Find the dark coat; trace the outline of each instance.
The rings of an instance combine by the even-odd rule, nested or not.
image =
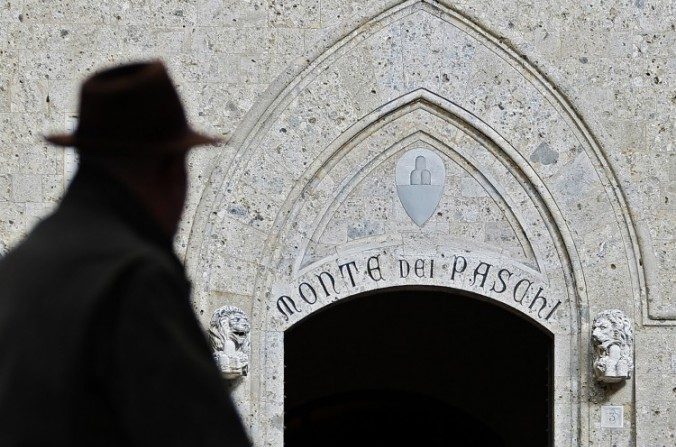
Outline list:
[[[196,446],[242,446],[250,445],[214,362],[206,340],[189,302],[190,285],[168,239],[164,237],[148,213],[123,186],[95,169],[85,168],[77,175],[57,211],[37,226],[25,241],[0,262],[0,446],[110,446],[129,445]]]

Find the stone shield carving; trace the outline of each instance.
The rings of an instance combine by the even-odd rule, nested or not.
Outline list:
[[[445,166],[440,156],[431,150],[423,148],[418,148],[407,151],[397,163],[395,176],[398,195],[403,207],[408,215],[418,226],[422,227],[434,213],[442,196],[445,178]]]
[[[593,368],[596,379],[601,382],[611,383],[630,379],[633,368],[633,334],[630,320],[626,316],[621,310],[614,309],[601,312],[594,318],[592,329],[592,342],[595,350],[594,355]]]
[[[249,340],[250,326],[249,320],[242,310],[233,306],[222,306],[215,311],[210,322],[209,336],[213,351],[214,358],[220,370],[225,378],[232,379],[248,375],[250,338]]]

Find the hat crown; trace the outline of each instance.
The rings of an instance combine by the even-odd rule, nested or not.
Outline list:
[[[75,134],[84,139],[96,139],[134,141],[140,143],[153,143],[182,134],[188,127],[184,111],[176,91],[163,64],[159,62],[129,64],[98,73],[87,80],[82,86],[78,127]]]
[[[83,83],[80,93],[79,121],[77,128],[72,135],[48,135],[47,140],[60,146],[75,146],[82,151],[105,153],[144,152],[154,152],[172,150],[185,150],[193,146],[203,144],[216,144],[219,140],[195,132],[189,127],[184,110],[176,90],[163,63],[159,61],[126,64],[102,71],[93,75]]]

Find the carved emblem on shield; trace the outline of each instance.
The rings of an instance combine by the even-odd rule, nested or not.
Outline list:
[[[398,196],[407,214],[418,226],[422,227],[434,213],[442,197],[445,178],[445,166],[440,156],[431,150],[423,148],[417,148],[408,151],[402,156],[397,163],[395,175]]]

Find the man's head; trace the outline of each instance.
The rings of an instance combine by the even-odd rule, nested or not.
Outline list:
[[[166,236],[173,237],[176,233],[186,199],[187,189],[186,152],[180,152],[154,155],[150,154],[131,156],[121,156],[95,155],[82,152],[80,158],[80,169],[87,169],[91,167],[106,171],[114,178],[129,188],[151,214],[162,229]]]
[[[157,61],[122,65],[98,72],[84,82],[81,89],[78,127],[73,134],[47,136],[47,140],[57,145],[76,147],[81,156],[81,163],[84,168],[95,165],[104,169],[131,189],[156,218],[166,233],[171,237],[175,233],[184,203],[186,192],[186,173],[185,160],[187,151],[194,146],[218,143],[218,139],[203,135],[191,129],[187,122],[183,108],[175,88],[163,64]]]

